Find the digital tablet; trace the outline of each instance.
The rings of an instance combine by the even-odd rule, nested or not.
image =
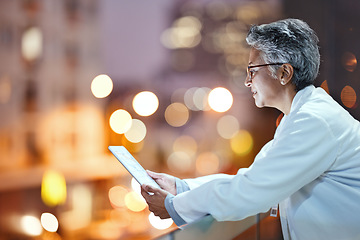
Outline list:
[[[125,168],[135,179],[140,185],[145,184],[155,187],[160,188],[160,186],[148,175],[146,171],[131,154],[124,146],[109,146],[108,148],[117,159]]]

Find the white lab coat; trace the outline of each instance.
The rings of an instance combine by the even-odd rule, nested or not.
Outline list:
[[[173,200],[174,210],[187,222],[191,222],[207,214],[211,214],[214,218],[220,221],[228,221],[239,220],[258,213],[267,211],[273,206],[280,203],[280,216],[285,239],[311,239],[360,239],[360,124],[345,110],[339,105],[322,89],[309,86],[297,93],[293,101],[290,113],[283,118],[276,131],[274,138],[263,147],[249,168],[240,169],[236,175],[230,175],[220,174],[185,180],[192,190],[176,195]]]

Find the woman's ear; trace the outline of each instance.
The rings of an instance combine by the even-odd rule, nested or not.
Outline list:
[[[290,82],[293,76],[293,68],[291,64],[287,63],[285,64],[283,64],[279,69],[279,79],[281,84],[284,85],[285,85]]]

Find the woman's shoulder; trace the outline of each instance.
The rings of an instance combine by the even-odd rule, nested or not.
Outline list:
[[[326,119],[327,118],[331,118],[340,114],[347,114],[348,112],[339,104],[323,89],[319,87],[315,88],[315,87],[308,90],[306,94],[302,97],[301,102],[298,107],[295,112],[304,114],[306,113],[312,116]]]
[[[349,126],[354,126],[359,124],[359,122],[351,116],[349,112],[345,109],[330,96],[326,91],[321,88],[314,88],[311,93],[304,99],[302,104],[295,110],[293,115],[294,121],[305,116],[314,120],[315,121],[319,121],[328,126],[337,136],[336,132],[345,130],[349,128]]]

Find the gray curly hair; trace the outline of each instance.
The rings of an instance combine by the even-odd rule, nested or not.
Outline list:
[[[320,56],[318,44],[319,40],[315,32],[304,21],[297,19],[285,19],[268,24],[258,25],[253,25],[249,31],[246,40],[250,46],[260,51],[260,56],[265,63],[288,63],[292,65],[294,69],[293,77],[291,81],[296,87],[296,92],[314,83],[319,71],[320,60]],[[269,66],[271,72],[274,77],[276,77],[276,71],[280,66]]]

